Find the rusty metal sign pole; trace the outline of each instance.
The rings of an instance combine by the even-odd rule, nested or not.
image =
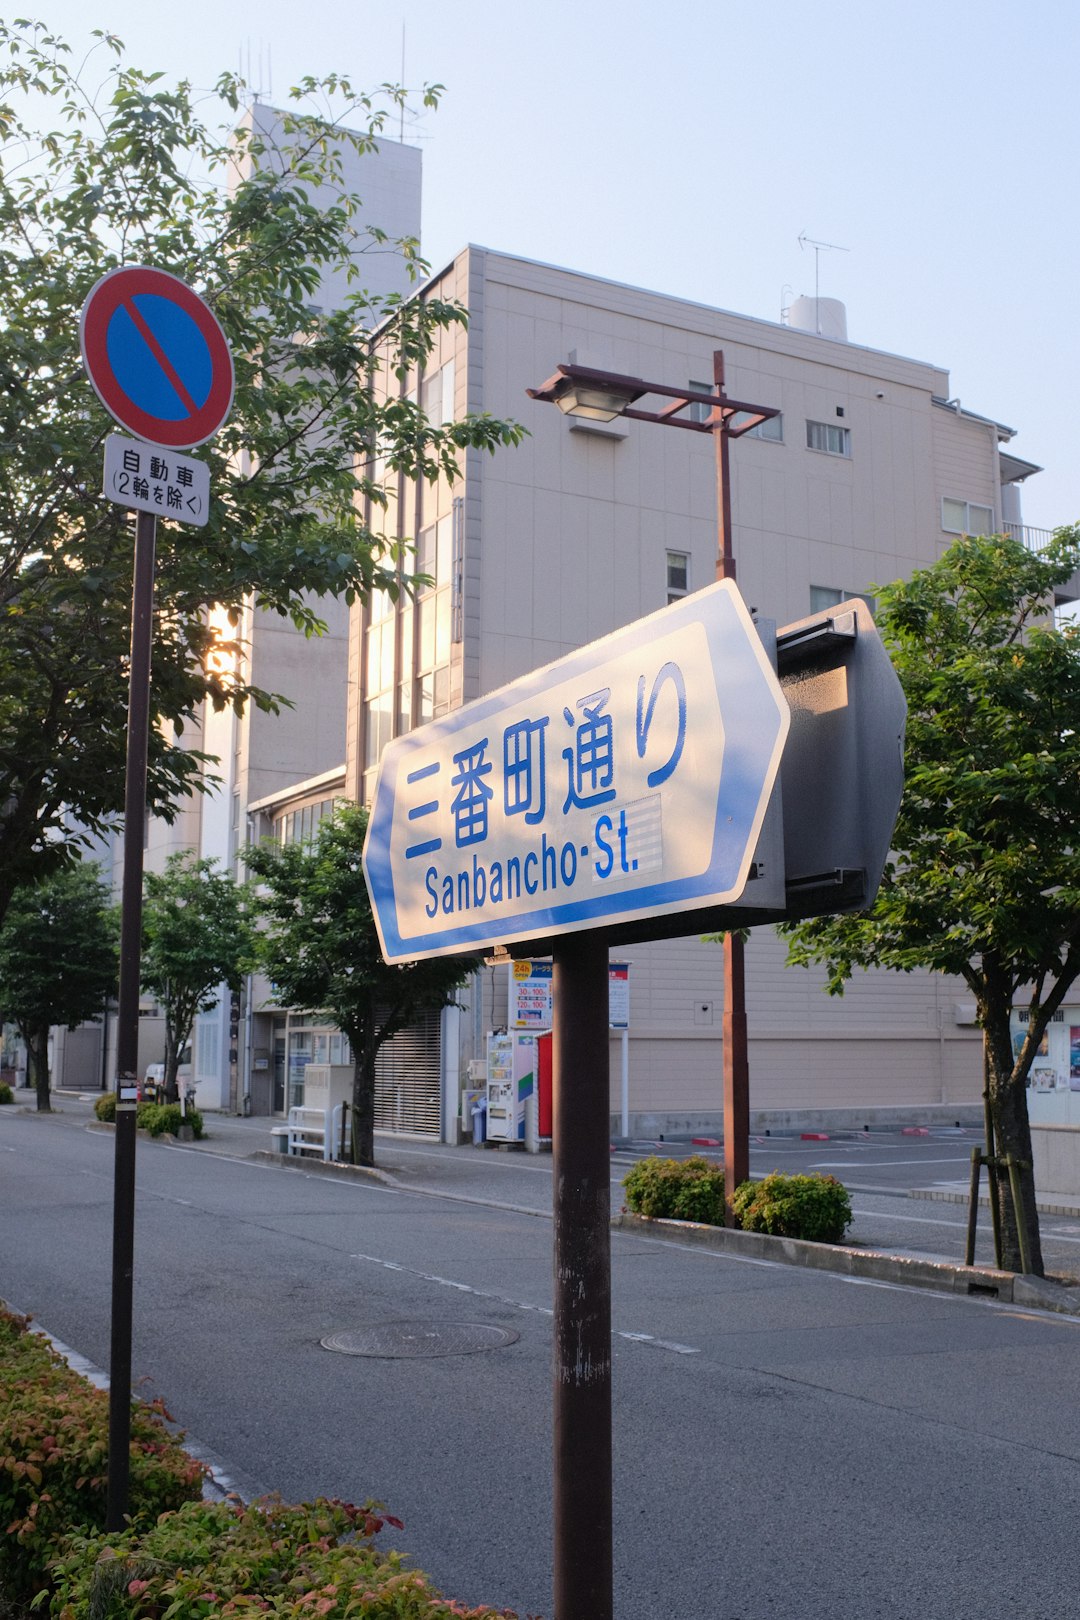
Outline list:
[[[723,940],[724,1004],[722,1027],[723,1063],[723,1131],[725,1182],[725,1226],[736,1226],[733,1199],[736,1188],[749,1178],[749,1096],[748,1033],[745,994],[744,941],[739,933],[727,932]],[[728,426],[731,417],[719,407],[713,411],[711,423],[715,446],[718,537],[716,579],[736,582],[736,567],[734,559]],[[713,352],[714,389],[721,400],[725,397],[723,350]]]
[[[553,988],[554,1446],[554,1620],[613,1620],[611,1287],[610,1282],[610,1145],[608,951],[603,933],[590,930],[560,936],[553,949]]]
[[[140,510],[136,522],[128,714],[117,1039],[117,1095],[115,1135],[109,1434],[106,1528],[110,1532],[123,1530],[129,1506],[136,1120],[143,866],[156,535],[157,518]]]

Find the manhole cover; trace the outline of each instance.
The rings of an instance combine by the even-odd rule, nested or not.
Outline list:
[[[319,1341],[324,1349],[349,1355],[383,1358],[429,1358],[473,1353],[505,1347],[517,1341],[520,1336],[517,1332],[485,1324],[458,1322],[439,1323],[402,1321],[386,1323],[362,1329],[334,1334]]]

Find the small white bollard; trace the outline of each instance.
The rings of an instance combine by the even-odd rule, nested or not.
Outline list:
[[[527,1152],[533,1154],[540,1154],[540,1141],[538,1125],[538,1099],[535,1090],[525,1098],[524,1109],[525,1147]]]

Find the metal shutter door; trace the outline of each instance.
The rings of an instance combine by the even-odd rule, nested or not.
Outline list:
[[[381,1048],[376,1061],[374,1120],[375,1130],[402,1135],[439,1139],[441,1135],[440,1078],[441,1067],[440,1036],[441,1014],[437,1011],[425,1015],[419,1023],[401,1032]]]

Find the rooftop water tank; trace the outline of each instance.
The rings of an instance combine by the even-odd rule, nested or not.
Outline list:
[[[791,327],[835,340],[847,342],[846,308],[841,301],[831,298],[817,298],[801,295],[791,302],[788,313],[788,323]]]

